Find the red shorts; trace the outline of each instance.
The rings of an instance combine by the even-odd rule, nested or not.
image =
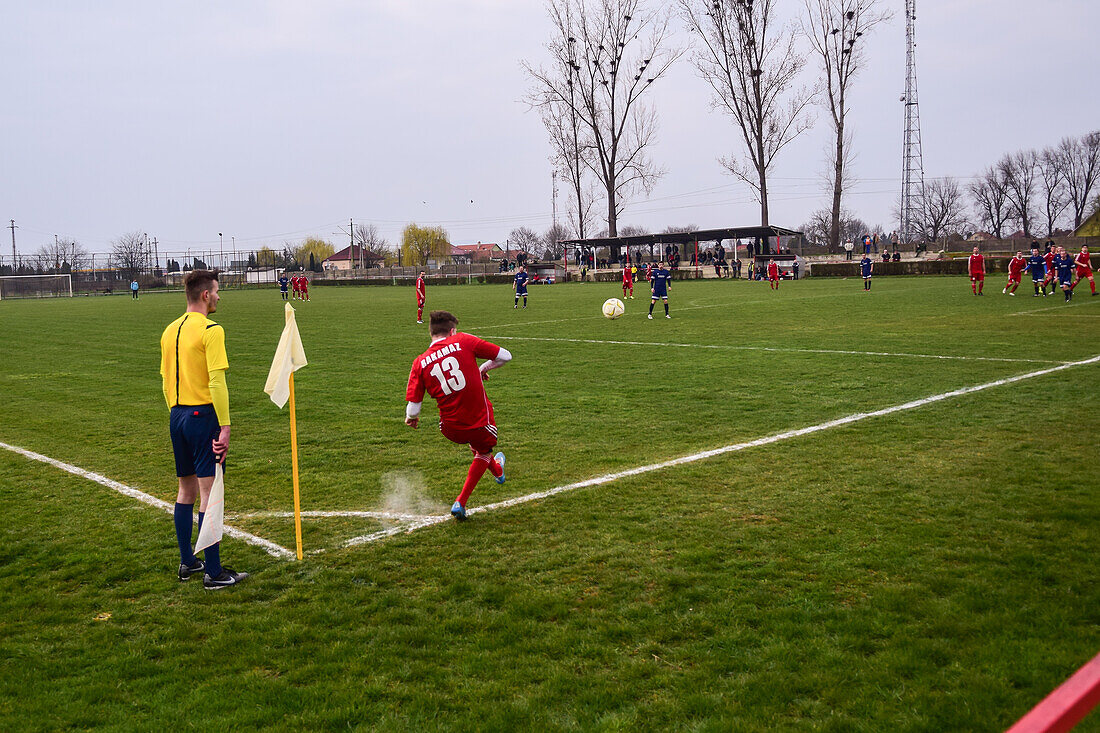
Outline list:
[[[482,455],[491,453],[492,449],[497,443],[497,430],[495,425],[491,423],[486,426],[470,429],[461,429],[451,428],[441,424],[440,429],[442,434],[449,440],[457,444],[469,445],[474,452]]]
[[[1086,279],[1092,276],[1092,272],[1091,269],[1078,266],[1076,270],[1076,277],[1079,279]]]
[[[773,275],[769,276],[769,278],[770,281],[777,281],[779,280],[779,276],[777,275]]]
[[[417,296],[417,303],[418,307],[422,307],[425,303],[425,298]]]
[[[980,282],[984,282],[984,272],[970,272],[970,279],[976,281]]]
[[[1022,273],[1009,273],[1008,277],[1009,281],[1017,284],[1021,283],[1022,277]]]

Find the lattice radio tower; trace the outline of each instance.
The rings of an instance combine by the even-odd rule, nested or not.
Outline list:
[[[901,216],[899,238],[902,243],[911,243],[920,235],[916,230],[916,219],[924,187],[924,176],[915,62],[915,0],[906,0],[906,91],[900,98],[904,105],[905,114],[902,185],[900,212]]]

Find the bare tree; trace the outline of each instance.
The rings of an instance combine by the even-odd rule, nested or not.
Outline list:
[[[810,243],[821,246],[829,246],[829,239],[832,226],[832,214],[830,209],[822,209],[812,213],[807,222],[799,229]],[[842,210],[839,229],[841,241],[854,240],[871,230],[866,223],[846,210]]]
[[[1074,213],[1074,228],[1079,228],[1085,216],[1090,193],[1100,177],[1100,130],[1086,134],[1080,138],[1065,137],[1058,147],[1057,153],[1065,180],[1068,197]]]
[[[512,230],[508,238],[508,244],[510,249],[517,249],[522,252],[528,257],[536,253],[542,243],[540,236],[537,232],[525,226],[521,226]]]
[[[966,203],[963,192],[956,179],[950,177],[927,179],[919,202],[916,225],[925,241],[934,242],[948,234],[955,233],[967,226]]]
[[[148,266],[150,254],[145,237],[141,231],[133,231],[117,237],[112,243],[112,258],[113,264],[126,278],[133,279]]]
[[[32,261],[36,270],[40,272],[57,273],[67,273],[85,269],[90,265],[90,255],[84,247],[74,240],[63,238],[42,246],[32,255]]]
[[[382,261],[392,253],[389,242],[381,233],[377,226],[372,223],[355,225],[353,238],[355,243],[360,246],[361,252],[372,255],[372,263],[361,262],[360,267],[372,264],[374,260]]]
[[[1003,228],[1010,218],[1010,207],[1008,201],[1005,181],[998,166],[990,166],[968,185],[968,191],[973,201],[978,217],[978,224],[999,239],[1003,239]]]
[[[648,157],[648,149],[656,140],[657,112],[643,101],[655,81],[664,75],[683,51],[671,45],[670,18],[668,9],[649,10],[641,0],[549,0],[548,11],[557,32],[547,46],[556,65],[551,69],[536,68],[525,62],[524,67],[537,84],[530,98],[535,106],[566,105],[575,113],[583,128],[589,153],[581,158],[601,182],[607,205],[607,225],[611,236],[617,236],[617,223],[624,198],[638,190],[649,191],[662,172]]]
[[[822,64],[825,105],[832,119],[835,135],[835,149],[832,153],[832,200],[828,246],[838,252],[841,238],[842,196],[846,183],[845,163],[850,159],[846,146],[850,142],[845,127],[848,104],[848,89],[865,62],[862,39],[878,25],[891,17],[890,12],[881,9],[878,0],[805,0],[806,15],[803,22],[803,30]]]
[[[1053,148],[1046,148],[1038,157],[1038,179],[1039,191],[1043,198],[1043,213],[1045,217],[1047,236],[1053,236],[1059,219],[1065,211],[1070,202],[1063,165],[1057,149]]]
[[[781,148],[811,126],[808,108],[814,100],[815,92],[804,88],[796,91],[792,88],[807,60],[796,44],[799,36],[794,28],[780,24],[775,17],[776,0],[758,0],[755,4],[737,0],[679,0],[681,16],[702,43],[692,58],[698,71],[714,92],[713,103],[732,117],[740,132],[744,153],[720,160],[729,172],[749,185],[761,207],[761,226],[769,223],[767,174]]]
[[[1005,192],[1015,220],[1019,222],[1025,237],[1031,237],[1033,228],[1035,188],[1038,165],[1038,157],[1034,150],[1027,150],[1004,156],[997,164],[1001,177],[1005,185]]]
[[[571,230],[565,225],[558,223],[550,227],[540,238],[540,246],[543,252],[543,258],[547,260],[554,260],[561,259],[565,253],[565,246],[561,244],[562,241],[572,238]]]

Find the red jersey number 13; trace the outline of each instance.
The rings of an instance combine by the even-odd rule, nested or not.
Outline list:
[[[430,371],[431,376],[435,377],[445,395],[450,395],[454,392],[462,390],[466,385],[466,380],[456,357],[450,356],[436,363]]]

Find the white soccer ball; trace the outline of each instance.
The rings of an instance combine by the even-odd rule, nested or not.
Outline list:
[[[616,319],[623,315],[625,307],[622,301],[617,298],[610,298],[603,303],[602,312],[605,317],[612,320]]]

